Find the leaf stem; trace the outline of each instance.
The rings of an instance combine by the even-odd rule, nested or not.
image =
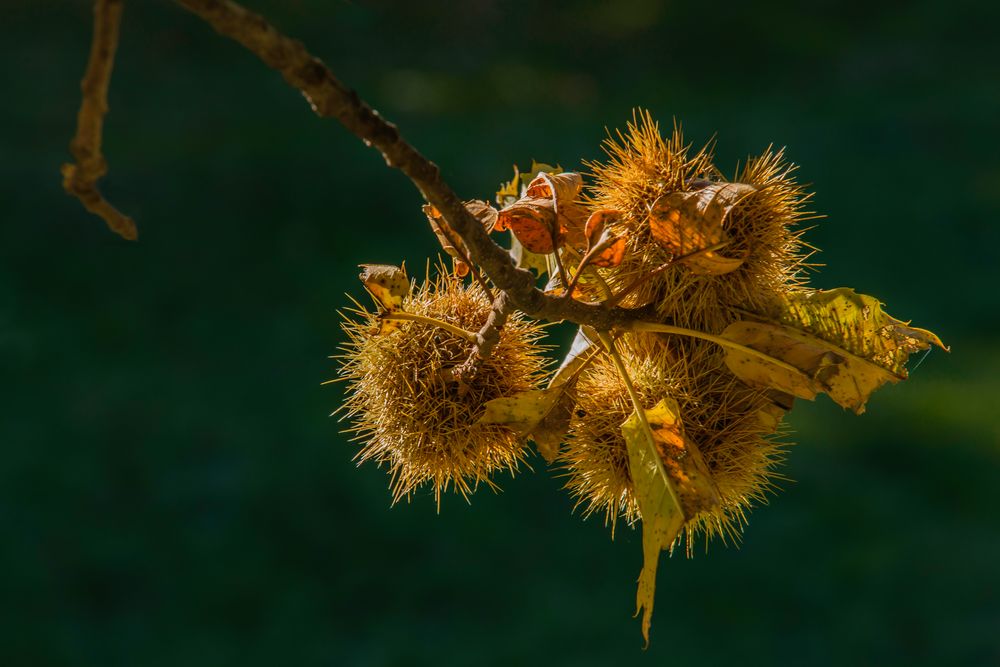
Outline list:
[[[466,330],[439,319],[421,315],[399,311],[400,312],[391,312],[380,315],[381,319],[397,321],[413,321],[443,329],[469,342],[477,343],[477,334]]]
[[[615,341],[608,332],[598,332],[599,338],[606,348],[614,363],[625,385],[640,421],[644,428],[649,429],[649,424],[647,420],[644,407],[621,357],[616,348]]]
[[[651,450],[652,459],[656,464],[657,469],[672,500],[683,516],[683,509],[677,492],[672,481],[666,472],[663,461],[655,447],[655,442],[645,409],[623,361],[615,346],[615,340],[606,332],[599,332],[600,339],[607,348],[628,392],[636,414],[642,427],[648,435],[648,440]],[[643,516],[644,521],[648,518]]]
[[[801,374],[802,370],[781,360],[749,347],[723,337],[695,330],[664,324],[642,321],[635,321],[628,326],[628,330],[664,333],[687,336],[712,342],[724,348],[736,350],[760,359],[797,374]]]
[[[661,273],[675,264],[702,254],[715,251],[728,244],[724,241],[686,254],[674,257],[644,275],[638,277],[630,284],[620,292],[604,302],[603,305],[610,307],[618,305],[623,299],[634,291],[641,285],[657,274]]]

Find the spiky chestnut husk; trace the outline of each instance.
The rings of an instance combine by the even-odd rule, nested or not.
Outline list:
[[[793,180],[794,166],[785,161],[782,151],[767,150],[762,156],[750,158],[733,180],[754,186],[758,190],[735,206],[727,218],[725,230],[731,240],[720,253],[729,257],[746,257],[741,267],[727,274],[710,276],[694,274],[684,265],[675,265],[645,281],[621,303],[631,307],[654,303],[659,320],[716,333],[734,320],[740,309],[765,314],[777,307],[777,295],[801,284],[803,263],[814,250],[802,242],[796,225],[809,216],[803,208],[810,196]],[[617,209],[624,214],[608,228],[628,240],[625,259],[619,267],[600,272],[613,293],[623,290],[671,259],[671,252],[658,244],[651,235],[648,219],[650,206],[663,195],[688,189],[690,182],[697,179],[726,180],[712,163],[712,144],[694,152],[684,141],[680,129],[675,126],[669,138],[664,138],[648,112],[638,112],[624,132],[605,141],[608,161],[589,163],[593,181],[588,200],[590,207]]]
[[[538,341],[542,334],[540,326],[516,314],[510,316],[490,357],[480,363],[478,373],[463,387],[445,378],[445,372],[467,360],[473,344],[434,325],[403,321],[399,330],[385,335],[372,335],[378,330],[377,315],[358,308],[342,325],[349,341],[342,347],[340,377],[348,383],[342,411],[354,424],[347,430],[364,444],[355,458],[359,463],[370,460],[388,466],[393,503],[408,497],[422,485],[431,484],[436,503],[450,486],[465,498],[482,483],[497,488],[490,476],[499,471],[515,472],[525,456],[525,439],[506,426],[477,424],[487,401],[539,387],[548,362]],[[492,305],[478,286],[467,287],[450,275],[441,275],[423,286],[404,302],[404,311],[448,322],[468,331],[477,331],[484,325]]]
[[[748,387],[725,370],[721,350],[703,341],[668,338],[653,334],[631,334],[620,340],[623,361],[646,409],[667,395],[677,401],[687,437],[699,448],[719,489],[722,504],[717,510],[692,517],[684,527],[689,554],[699,534],[738,541],[749,508],[764,501],[780,477],[774,469],[782,462],[785,443],[774,435],[773,403],[766,393]],[[569,437],[560,459],[568,474],[567,488],[575,496],[585,515],[603,513],[613,532],[618,517],[631,524],[640,518],[629,473],[627,447],[620,426],[634,410],[627,389],[609,356],[601,356],[581,373],[576,389],[577,407],[571,422]]]

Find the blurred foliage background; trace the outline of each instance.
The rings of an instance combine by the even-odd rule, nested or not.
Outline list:
[[[641,552],[639,531],[621,530],[613,542],[600,520],[580,521],[556,474],[534,456],[534,473],[500,480],[504,493],[446,498],[439,516],[428,494],[390,509],[384,471],[351,463],[354,450],[328,416],[340,400],[330,356],[341,340],[336,310],[360,293],[359,262],[424,264],[438,250],[412,185],[332,121],[315,118],[299,96],[246,52],[168,2],[128,2],[107,120],[105,194],[140,225],[139,243],[122,242],[60,190],[59,165],[67,159],[91,30],[89,2],[4,0],[2,16],[0,234],[0,663],[6,665],[177,665],[842,664],[975,665],[1000,663],[1000,350],[996,331],[1000,321],[1000,89],[999,4],[966,0],[864,3],[766,1],[729,7],[643,0],[532,3],[257,0],[248,4],[307,45],[439,164],[461,196],[489,198],[515,162],[557,161],[569,169],[599,156],[605,129],[619,127],[642,105],[668,126],[676,116],[696,145],[718,133],[718,163],[728,169],[772,142],[786,146],[825,217],[809,235],[827,264],[813,284],[879,295],[890,313],[937,332],[955,351],[931,354],[907,383],[879,391],[859,418],[826,400],[796,406],[785,491],[753,514],[741,548],[718,544],[690,561],[675,556],[661,565],[651,648],[645,653],[632,612]]]

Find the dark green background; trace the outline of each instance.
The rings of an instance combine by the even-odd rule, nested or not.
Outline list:
[[[629,0],[548,3],[256,1],[252,5],[306,44],[436,161],[461,196],[488,198],[516,162],[557,161],[569,169],[598,156],[605,127],[621,127],[637,105],[669,124],[675,115],[696,144],[718,132],[719,163],[727,169],[771,142],[784,146],[816,191],[815,208],[828,216],[807,238],[824,250],[817,287],[849,285],[885,300],[890,313],[938,332],[955,351],[931,354],[908,383],[879,391],[860,418],[822,398],[791,414],[797,442],[784,472],[797,481],[753,515],[742,546],[662,562],[651,649],[645,653],[631,612],[642,553],[638,531],[622,530],[613,543],[599,520],[581,521],[557,478],[535,457],[535,473],[501,480],[504,493],[446,498],[439,516],[427,493],[390,510],[384,471],[351,463],[354,451],[327,416],[340,400],[330,359],[341,339],[336,312],[358,288],[358,262],[423,264],[437,249],[412,186],[337,124],[314,117],[300,96],[248,54],[168,2],[129,2],[106,126],[108,198],[139,221],[140,242],[123,242],[61,192],[58,168],[68,155],[90,34],[89,3],[6,0],[0,10],[0,211],[0,664],[24,665],[910,664],[996,665],[1000,659],[1000,351],[999,346],[1000,56],[996,2],[749,3],[733,6]]]

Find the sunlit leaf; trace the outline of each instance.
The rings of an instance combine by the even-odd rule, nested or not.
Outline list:
[[[621,212],[614,210],[602,209],[593,212],[589,217],[585,225],[584,234],[586,241],[586,256],[590,257],[588,264],[596,267],[607,268],[618,266],[623,261],[626,248],[625,238],[614,236],[607,228],[607,224],[621,218]]]
[[[695,273],[709,275],[725,274],[739,268],[745,258],[729,257],[712,248],[729,240],[724,227],[730,210],[757,190],[752,186],[739,183],[714,183],[700,181],[692,186],[698,189],[668,193],[658,198],[651,207],[649,217],[650,230],[655,241],[678,257],[692,255],[680,261]]]
[[[485,402],[485,412],[479,420],[480,424],[494,424],[506,426],[525,436],[529,436],[535,441],[540,453],[550,462],[555,458],[562,437],[568,428],[573,402],[567,395],[567,383],[562,383],[540,390],[530,390],[507,397],[502,397]]]
[[[752,385],[776,389],[801,398],[813,399],[817,393],[825,392],[841,406],[862,414],[870,394],[884,384],[906,379],[905,363],[909,355],[935,345],[947,349],[936,335],[926,330],[913,328],[885,314],[876,299],[843,288],[824,292],[802,292],[787,296],[788,308],[780,317],[782,323],[747,321],[734,322],[722,333],[723,337],[763,353],[764,357],[736,349],[727,349],[726,364],[735,375]]]
[[[846,361],[843,351],[813,336],[776,324],[748,321],[738,321],[728,326],[721,336],[760,352],[763,356],[732,348],[727,348],[726,365],[737,377],[754,386],[776,389],[796,397],[811,400],[818,394],[829,391],[831,378],[838,373]],[[884,382],[885,370],[876,368]]]
[[[644,416],[635,411],[621,426],[629,457],[629,470],[642,521],[644,560],[637,587],[636,614],[642,613],[642,634],[648,643],[655,594],[656,574],[661,551],[671,547],[686,521],[703,511],[710,511],[720,503],[718,490],[709,470],[697,448],[685,437],[677,403],[672,399],[664,398],[652,408],[644,411]]]
[[[564,242],[582,238],[584,220],[587,213],[576,200],[582,188],[582,179],[579,174],[568,172],[560,174],[550,174],[543,171],[528,184],[522,197],[500,211],[496,227],[499,231],[510,229],[526,250],[534,253],[545,254],[553,252]]]
[[[496,202],[503,208],[509,206],[522,196],[524,190],[530,182],[536,178],[539,172],[554,173],[562,173],[562,168],[558,165],[550,165],[532,160],[531,168],[527,172],[521,173],[516,165],[514,165],[514,176],[511,181],[502,183],[496,194]]]
[[[368,291],[386,311],[393,312],[401,309],[405,297],[409,295],[411,286],[404,267],[389,265],[361,264],[362,271],[359,277]]]
[[[948,349],[936,335],[927,330],[909,327],[907,323],[893,318],[882,310],[882,304],[875,297],[859,294],[849,287],[830,290],[807,290],[792,292],[785,296],[785,306],[780,317],[781,322],[802,329],[905,378],[907,374],[905,364],[912,353],[928,349],[932,345],[944,349]]]
[[[358,276],[368,291],[383,310],[383,314],[390,313],[402,310],[403,301],[410,293],[411,285],[405,271],[405,266],[362,264],[362,273]],[[379,321],[379,329],[372,332],[376,335],[385,335],[396,330],[401,326],[400,322],[381,317]]]

